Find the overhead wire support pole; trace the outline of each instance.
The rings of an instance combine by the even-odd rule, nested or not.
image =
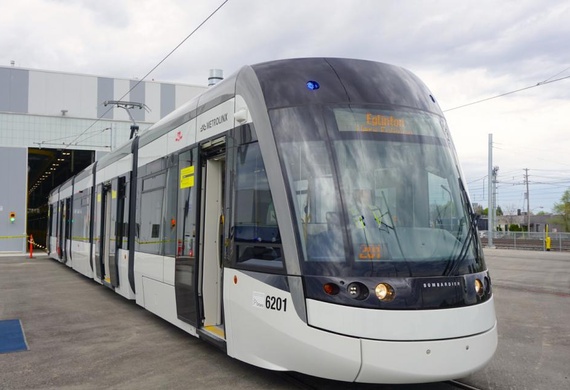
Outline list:
[[[497,174],[499,171],[499,167],[494,165],[493,170],[493,231],[497,231]]]
[[[125,109],[130,118],[132,123],[130,129],[131,129],[130,138],[131,139],[138,134],[139,127],[131,114],[130,110],[135,108],[144,109],[148,112],[149,110],[145,104],[137,102],[136,102],[108,100],[103,102],[104,106],[110,105],[114,105],[120,108]]]
[[[492,151],[493,135],[489,133],[488,138],[489,142],[488,147],[488,214],[488,247],[493,249],[493,233],[494,229],[493,212],[494,207],[493,178],[493,164]]]
[[[528,168],[525,168],[525,177],[526,189],[527,209],[527,232],[530,238],[530,200],[529,191]]]

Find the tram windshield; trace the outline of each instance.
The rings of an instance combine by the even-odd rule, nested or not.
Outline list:
[[[432,114],[411,110],[397,110],[380,107],[331,106],[323,108],[291,108],[275,110],[272,117],[279,145],[280,156],[287,178],[303,260],[304,274],[340,276],[344,275],[427,276],[454,275],[484,269],[472,216],[452,143],[443,118]]]

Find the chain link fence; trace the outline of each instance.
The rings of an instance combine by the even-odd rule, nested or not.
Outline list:
[[[548,240],[546,234],[543,232],[495,232],[493,236],[493,245],[497,248],[508,249],[531,250],[537,250],[544,251],[548,250],[547,245]],[[548,233],[548,237],[550,238],[550,251],[570,251],[570,233]],[[479,233],[480,235],[483,246],[488,246],[488,232],[484,231]]]

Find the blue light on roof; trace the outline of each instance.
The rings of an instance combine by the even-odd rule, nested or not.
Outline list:
[[[320,88],[320,86],[318,82],[314,81],[311,80],[306,83],[307,88],[310,90],[315,90]]]

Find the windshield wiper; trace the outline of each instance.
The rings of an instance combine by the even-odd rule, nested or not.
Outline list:
[[[408,273],[410,277],[412,276],[412,272],[407,260],[403,252],[403,250],[401,244],[395,225],[384,191],[381,191],[382,196],[385,204],[386,206],[387,214],[390,219],[390,222],[392,226],[385,225],[389,227],[393,230],[399,250],[402,256],[402,258],[405,264],[408,271]]]
[[[461,192],[461,196],[464,209],[465,212],[469,218],[466,238],[462,245],[458,255],[456,259],[450,258],[443,274],[446,276],[452,274],[463,259],[464,260],[475,237],[477,225],[477,219],[478,219],[473,211],[465,188],[461,178],[458,178],[459,186]],[[479,245],[474,245],[475,253],[475,261],[479,263]]]

